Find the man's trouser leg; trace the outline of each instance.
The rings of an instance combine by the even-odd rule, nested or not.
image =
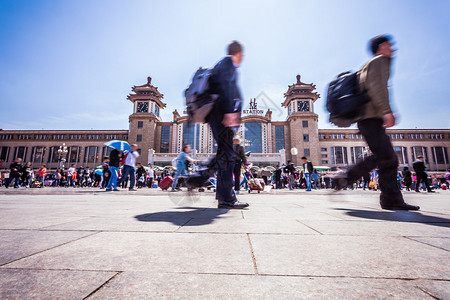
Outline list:
[[[241,169],[241,165],[239,164],[235,164],[233,172],[234,173],[235,183],[234,189],[237,191],[241,190],[240,189],[240,181]]]
[[[311,191],[311,175],[309,173],[305,173],[306,187],[307,187],[306,191]]]
[[[221,202],[233,202],[236,200],[232,189],[233,187],[233,179],[232,177],[235,160],[233,145],[233,139],[234,133],[232,129],[224,126],[221,122],[223,118],[211,116],[210,126],[214,137],[218,145],[216,157],[217,178],[216,187],[216,199]]]
[[[367,174],[378,166],[379,170],[379,184],[381,192],[380,199],[381,206],[400,205],[404,203],[403,197],[397,183],[397,177],[398,159],[390,140],[385,131],[382,119],[367,119],[358,122],[358,128],[365,139],[370,149],[373,154],[366,159],[351,168],[348,173],[349,182],[353,182],[362,176],[367,176]]]
[[[110,166],[111,176],[106,189],[109,190],[113,189],[117,189],[117,185],[118,169],[117,167]]]

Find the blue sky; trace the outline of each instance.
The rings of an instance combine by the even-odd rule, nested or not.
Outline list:
[[[315,103],[315,112],[319,114],[319,128],[331,128],[324,107],[326,85],[339,73],[346,70],[357,70],[368,60],[367,41],[375,35],[389,33],[395,37],[397,51],[390,83],[393,106],[399,118],[398,128],[450,128],[449,107],[450,83],[450,1],[443,0],[425,1],[324,1],[244,1],[153,1],[85,0],[71,1],[49,0],[0,0],[0,129],[127,129],[132,106],[126,98],[132,86],[145,84],[148,75],[164,95],[163,101],[168,104],[161,114],[164,121],[171,121],[173,109],[182,110],[183,101],[182,94],[195,70],[200,66],[213,66],[225,53],[225,47],[232,40],[237,39],[245,45],[245,57],[240,73],[240,85],[246,102],[263,92],[279,107],[288,86],[296,81],[295,76],[300,73],[303,83],[314,83],[321,98]],[[275,111],[273,119],[283,121],[286,117],[284,111]]]

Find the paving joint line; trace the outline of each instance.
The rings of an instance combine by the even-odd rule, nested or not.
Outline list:
[[[101,232],[102,231],[98,231],[98,232],[93,233],[86,236],[82,237],[54,246],[47,249],[42,250],[25,256],[8,262],[3,264],[0,264],[0,267],[6,266],[7,265],[18,261],[35,255],[40,254],[47,251],[54,249],[58,247],[66,245],[70,243],[78,241],[85,238],[90,237]]]
[[[110,278],[101,285],[96,289],[90,293],[90,294],[83,298],[83,300],[87,299],[89,298],[110,282],[116,277],[121,274],[122,274],[122,272],[118,272]]]
[[[318,233],[321,235],[325,235],[323,233],[306,224],[302,222],[297,219],[296,220],[296,221],[305,226]]]
[[[254,269],[255,275],[259,276],[259,273],[257,265],[256,259],[253,248],[251,240],[250,235],[251,234],[247,233],[248,240],[250,248],[251,255]]]
[[[428,295],[434,299],[441,300],[443,299],[437,297],[433,295],[429,292],[422,288],[418,286],[415,286],[416,288]]]
[[[450,250],[443,248],[433,245],[429,244],[425,242],[416,240],[412,237],[406,236],[402,236],[405,238],[409,240],[423,244],[429,246],[439,249],[449,252],[450,252]],[[431,238],[433,238],[432,236]]]

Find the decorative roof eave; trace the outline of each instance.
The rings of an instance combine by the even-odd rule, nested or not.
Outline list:
[[[303,98],[310,98],[314,103],[319,97],[320,99],[320,94],[314,91],[316,87],[316,85],[311,83],[312,84],[308,84],[301,82],[300,77],[301,79],[300,75],[296,76],[297,81],[296,83],[292,85],[288,85],[288,91],[284,94],[285,100],[281,105],[286,108],[288,104],[293,97],[300,96]],[[310,90],[306,92],[302,91],[296,91],[300,89],[305,90]]]
[[[133,93],[134,92],[145,91],[151,91],[155,93],[158,97],[162,98],[165,96],[158,91],[158,87],[156,87],[153,85],[151,83],[152,78],[151,77],[147,77],[147,83],[143,85],[138,86],[134,85],[132,88]]]
[[[316,93],[297,93],[299,94],[294,94],[286,96],[286,93],[285,95],[286,99],[282,102],[281,106],[283,107],[287,107],[290,101],[294,99],[301,98],[310,99],[314,102],[313,103],[319,98],[320,98],[320,94]]]
[[[160,100],[154,97],[150,97],[147,95],[137,95],[129,94],[126,98],[132,102],[139,100],[151,100],[157,103],[160,108],[164,108],[168,105]]]

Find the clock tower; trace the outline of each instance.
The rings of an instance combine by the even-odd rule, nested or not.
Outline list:
[[[287,108],[288,112],[287,122],[291,137],[291,149],[287,149],[286,153],[287,159],[290,159],[294,164],[298,165],[302,164],[301,157],[305,156],[315,165],[320,165],[320,151],[316,151],[319,147],[318,122],[318,115],[314,113],[314,102],[321,96],[315,90],[315,85],[301,82],[300,75],[296,75],[297,82],[288,86],[288,90],[284,95],[285,99],[281,106]]]
[[[157,87],[153,86],[151,83],[152,78],[148,76],[146,84],[132,87],[132,93],[128,95],[127,99],[133,103],[133,112],[129,117],[129,129],[128,142],[131,144],[137,144],[140,151],[140,158],[137,160],[146,166],[148,162],[148,153],[149,149],[155,149],[155,139],[157,122],[161,121],[160,116],[160,110],[164,108],[166,104],[162,102],[163,95],[159,92]]]

